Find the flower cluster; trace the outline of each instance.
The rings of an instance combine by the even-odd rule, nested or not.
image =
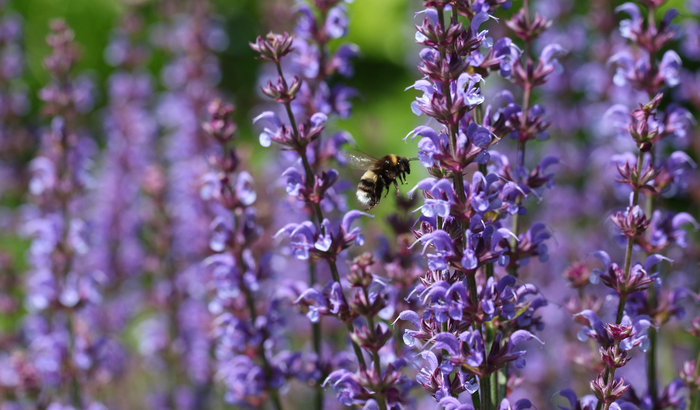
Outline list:
[[[284,324],[280,300],[273,298],[268,301],[263,282],[270,279],[271,272],[268,255],[259,255],[255,246],[263,230],[257,221],[256,210],[253,206],[256,196],[251,175],[243,170],[235,150],[231,146],[237,129],[230,117],[234,107],[215,99],[209,106],[210,120],[202,126],[206,131],[220,146],[219,150],[210,157],[211,171],[206,178],[214,185],[203,191],[205,198],[218,202],[217,215],[210,226],[212,231],[209,245],[214,254],[206,258],[203,263],[211,272],[210,288],[213,295],[209,303],[209,311],[214,314],[213,329],[216,338],[217,376],[227,387],[226,400],[235,405],[258,405],[268,397],[279,407],[279,389],[284,388],[285,379],[294,373],[300,365],[300,355],[282,351],[275,355],[273,351],[280,343],[276,340],[280,335]]]
[[[342,132],[325,139],[321,138],[329,116],[347,117],[350,112],[349,98],[355,94],[353,89],[341,84],[331,85],[330,79],[337,75],[346,77],[352,74],[351,60],[357,53],[357,47],[349,44],[341,45],[332,55],[328,46],[329,41],[345,36],[348,24],[344,2],[316,0],[299,4],[296,35],[271,33],[250,44],[262,59],[272,62],[277,72],[277,80],[262,87],[263,94],[281,104],[285,108],[287,121],[283,121],[277,113],[268,110],[255,118],[253,122],[264,121],[268,124],[260,135],[260,143],[267,148],[273,141],[295,154],[294,160],[300,159],[303,173],[297,168],[298,162],[284,171],[287,193],[303,205],[312,220],[288,223],[274,235],[288,237],[292,256],[298,260],[308,261],[310,282],[290,290],[295,302],[311,321],[317,370],[315,380],[309,380],[316,389],[315,409],[323,408],[323,386],[333,386],[338,392],[338,401],[344,404],[371,405],[381,410],[404,402],[405,378],[401,377],[402,360],[390,363],[383,371],[379,353],[392,333],[385,324],[375,322],[375,318],[384,307],[388,295],[382,282],[374,281],[367,270],[372,261],[354,264],[348,279],[351,286],[357,288],[353,299],[346,298],[337,263],[347,248],[364,245],[364,237],[353,223],[358,217],[371,215],[357,211],[348,211],[338,223],[323,214],[344,208],[336,193],[338,172],[332,169],[325,171],[323,166],[332,159],[343,165],[347,160],[338,148],[351,139]],[[323,356],[321,350],[321,320],[322,316],[333,316],[346,325],[357,363],[357,371],[334,370],[331,359]],[[316,285],[316,262],[323,259],[328,265],[333,280],[321,288]],[[363,349],[372,355],[372,366],[367,365]],[[358,321],[361,315],[365,318],[364,324]]]
[[[627,2],[615,10],[627,13],[631,19],[620,21],[620,34],[643,51],[636,62],[627,48],[612,56],[609,61],[617,69],[613,82],[620,87],[629,86],[646,93],[649,99],[630,113],[623,105],[614,105],[605,116],[614,122],[620,135],[631,137],[637,152],[617,155],[613,158],[619,175],[616,181],[629,189],[629,205],[622,211],[614,213],[610,218],[619,233],[616,239],[626,250],[623,267],[614,262],[606,251],[599,251],[594,254],[604,265],[604,270],[594,269],[590,274],[591,283],[601,282],[618,296],[618,308],[615,322],[605,324],[593,310],[584,310],[577,315],[589,324],[578,333],[581,340],[591,337],[600,345],[599,351],[603,370],[589,384],[598,401],[597,408],[645,403],[652,407],[663,406],[683,407],[682,399],[676,396],[680,381],[674,381],[661,393],[658,388],[656,372],[657,328],[673,317],[682,317],[685,310],[678,302],[689,293],[682,288],[671,291],[662,288],[661,273],[652,271],[653,266],[664,260],[674,262],[661,254],[674,244],[682,247],[686,246],[684,224],[699,225],[688,213],[666,214],[654,209],[663,198],[681,191],[683,174],[693,163],[685,153],[676,150],[667,161],[662,159],[663,149],[668,140],[684,138],[692,120],[689,111],[671,103],[665,111],[661,109],[664,96],[664,87],[673,87],[679,84],[680,57],[672,50],[666,51],[659,62],[656,56],[674,37],[671,21],[679,13],[671,8],[660,23],[655,22],[655,11],[664,2],[645,2],[648,15],[646,24],[637,4]],[[630,359],[626,353],[636,345],[647,354],[647,392],[643,395],[633,391],[623,378],[615,379],[616,370],[628,364]],[[632,264],[636,248],[646,255],[644,262]]]
[[[522,199],[531,195],[540,197],[544,190],[553,186],[553,174],[547,169],[559,161],[553,157],[546,158],[530,172],[524,166],[524,146],[529,140],[549,138],[546,130],[549,124],[541,106],[529,106],[532,88],[545,82],[558,65],[554,56],[563,50],[555,44],[544,49],[537,68],[528,57],[522,63],[520,49],[508,38],[494,42],[480,26],[488,20],[499,4],[487,4],[469,13],[462,2],[427,2],[422,25],[417,26],[416,41],[426,47],[421,52],[419,70],[426,76],[411,87],[423,92],[411,106],[414,113],[431,117],[445,127],[437,131],[428,126],[418,126],[409,136],[420,136],[418,158],[434,177],[419,182],[411,192],[422,192],[424,198],[419,223],[412,231],[426,258],[429,269],[411,295],[424,306],[422,315],[413,310],[404,310],[398,318],[412,322],[415,328],[405,330],[404,340],[408,345],[423,348],[421,355],[427,363],[418,376],[418,382],[445,408],[463,408],[453,397],[468,390],[475,408],[490,408],[497,405],[510,406],[505,396],[517,383],[508,377],[510,364],[519,369],[525,366],[525,351],[518,348],[519,344],[531,339],[540,340],[530,332],[544,327],[537,310],[548,304],[533,285],[520,283],[511,275],[495,276],[495,266],[503,266],[513,275],[534,256],[544,263],[548,260],[547,241],[551,236],[543,222],[534,224],[523,234],[518,234],[517,216],[526,214]],[[481,90],[490,71],[497,71],[525,90],[524,105],[518,105],[508,90],[496,96],[506,104],[499,108],[483,107],[485,99]],[[521,10],[508,24],[527,43],[538,36],[549,25],[539,15],[530,23],[528,10]],[[512,169],[506,156],[489,149],[505,137],[516,139],[520,150],[517,167]],[[512,215],[514,232],[503,226],[503,219]],[[478,165],[469,184],[462,175],[473,168]],[[529,402],[525,401],[515,406],[530,407]],[[460,21],[462,15],[470,17],[467,23]]]
[[[106,281],[102,273],[93,269],[87,260],[90,244],[86,219],[86,192],[91,184],[91,177],[88,169],[94,146],[85,131],[78,126],[78,115],[90,100],[84,84],[73,77],[77,54],[72,31],[62,19],[51,22],[51,31],[46,40],[53,50],[44,63],[54,80],[40,92],[40,98],[45,101],[44,112],[50,119],[50,125],[43,130],[41,149],[30,164],[31,178],[29,186],[34,205],[25,209],[23,232],[32,239],[28,260],[30,269],[26,276],[25,308],[31,313],[27,317],[25,330],[26,356],[19,356],[12,366],[17,375],[28,372],[35,376],[21,379],[21,385],[14,386],[38,406],[74,406],[82,409],[94,400],[86,386],[99,387],[101,381],[90,379],[97,373],[113,378],[123,370],[121,345],[102,332],[98,305],[102,302],[102,289]],[[49,394],[42,393],[42,388],[50,388]]]

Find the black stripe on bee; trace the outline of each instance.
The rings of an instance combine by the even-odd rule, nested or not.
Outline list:
[[[372,183],[365,181],[361,180],[359,184],[357,189],[360,191],[369,192],[373,192],[374,190],[374,186]]]

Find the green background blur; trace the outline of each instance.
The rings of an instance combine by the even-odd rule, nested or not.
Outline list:
[[[346,82],[360,91],[360,97],[355,99],[353,115],[347,120],[339,120],[330,127],[348,130],[357,141],[359,149],[378,156],[391,152],[401,155],[415,155],[415,144],[405,144],[400,140],[419,123],[419,118],[410,112],[410,103],[415,96],[415,92],[403,90],[420,76],[411,61],[414,31],[411,22],[414,11],[420,9],[421,2],[406,0],[356,0],[349,6],[350,26],[348,38],[331,43],[332,48],[346,41],[359,45],[362,55],[355,63],[355,76]],[[112,28],[119,24],[121,15],[131,7],[139,7],[147,17],[146,24],[156,22],[155,1],[144,0],[11,0],[8,5],[24,17],[27,66],[26,80],[31,90],[33,112],[38,108],[37,91],[48,81],[48,75],[43,66],[43,59],[50,52],[45,40],[50,19],[63,17],[74,30],[82,52],[77,72],[86,71],[95,78],[99,91],[96,107],[104,106],[106,100],[105,89],[106,80],[113,69],[104,60],[103,51],[108,42]],[[222,76],[220,87],[237,107],[236,120],[241,130],[240,136],[253,150],[252,168],[258,172],[268,156],[276,153],[271,149],[262,149],[257,142],[257,133],[251,128],[251,118],[259,112],[252,112],[260,100],[257,89],[259,64],[247,43],[269,31],[293,31],[292,0],[212,0],[212,9],[221,17],[229,37],[229,47],[221,54]],[[155,53],[149,63],[151,71],[156,77],[166,57]],[[99,116],[92,116],[97,140],[104,144],[100,131]],[[425,174],[418,175],[414,172],[403,192]]]

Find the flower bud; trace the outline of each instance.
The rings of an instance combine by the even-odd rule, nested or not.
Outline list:
[[[278,62],[292,51],[292,45],[294,38],[294,36],[287,33],[281,34],[277,34],[270,32],[264,39],[260,36],[258,36],[255,43],[248,43],[252,49],[261,55],[257,58]]]

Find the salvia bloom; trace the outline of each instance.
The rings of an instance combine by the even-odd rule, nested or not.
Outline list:
[[[543,324],[535,311],[548,304],[534,285],[519,283],[512,275],[494,276],[494,266],[501,266],[513,273],[535,255],[544,263],[549,259],[545,241],[551,237],[543,223],[536,224],[519,236],[517,219],[513,218],[515,233],[503,226],[502,219],[509,215],[525,215],[522,199],[532,195],[540,197],[545,187],[553,187],[553,174],[546,169],[559,161],[555,158],[547,158],[531,172],[524,168],[522,154],[517,168],[511,168],[507,157],[489,148],[506,137],[515,138],[520,146],[533,139],[548,139],[544,109],[538,106],[528,107],[532,87],[544,83],[558,64],[554,56],[563,50],[555,45],[545,49],[536,68],[530,67],[533,61],[520,62],[522,50],[508,39],[492,40],[480,26],[488,20],[496,5],[485,5],[480,11],[469,13],[467,25],[460,20],[461,2],[427,2],[422,25],[417,27],[416,41],[428,47],[421,50],[419,70],[426,76],[411,87],[423,93],[412,105],[413,113],[431,117],[444,127],[438,131],[428,126],[417,127],[409,136],[420,136],[418,158],[434,177],[420,181],[411,192],[422,191],[424,199],[418,224],[412,231],[427,260],[429,270],[409,297],[418,299],[424,307],[421,314],[413,310],[405,310],[398,317],[414,325],[403,333],[405,344],[424,349],[420,354],[428,364],[421,369],[417,381],[445,408],[471,408],[454,398],[465,390],[471,394],[473,405],[511,407],[505,395],[513,386],[507,377],[509,365],[519,369],[524,367],[526,351],[519,348],[520,343],[537,338],[531,331],[543,329]],[[497,97],[506,103],[501,108],[483,107],[485,100],[481,90],[491,69],[526,89],[525,109],[515,103],[512,93],[504,91]],[[524,37],[535,36],[548,25],[543,21],[531,26],[525,10],[508,25],[522,27],[515,31]],[[476,166],[470,184],[464,181],[463,174]],[[524,400],[515,407],[529,408],[531,403]]]
[[[89,166],[94,147],[85,131],[77,126],[77,119],[90,97],[86,93],[85,84],[73,78],[73,69],[78,57],[72,31],[61,19],[51,22],[51,32],[46,39],[52,50],[45,63],[53,78],[52,83],[40,92],[40,98],[45,101],[44,112],[50,119],[50,125],[43,130],[41,150],[30,164],[31,175],[30,190],[34,204],[25,210],[25,221],[21,231],[33,239],[28,255],[30,270],[27,274],[25,305],[30,314],[26,320],[26,336],[27,356],[21,359],[21,365],[35,373],[35,378],[23,380],[29,384],[16,387],[33,391],[41,386],[49,388],[51,393],[31,396],[36,406],[73,406],[80,408],[88,405],[91,399],[85,388],[90,383],[89,375],[98,372],[116,375],[123,370],[121,347],[107,336],[98,325],[98,306],[102,300],[102,288],[106,281],[102,273],[91,268],[86,258],[90,248],[87,220],[83,219],[86,207],[85,196],[91,185]]]
[[[655,22],[655,10],[664,2],[646,2],[649,12],[646,24],[638,6],[627,2],[615,10],[627,14],[631,18],[620,22],[620,34],[644,51],[636,59],[626,48],[611,57],[609,61],[617,69],[613,82],[620,87],[630,86],[647,93],[649,100],[638,103],[638,108],[630,112],[619,104],[608,110],[607,118],[615,120],[619,134],[631,139],[638,150],[636,155],[629,153],[617,155],[613,158],[619,175],[617,182],[628,187],[630,205],[609,217],[619,233],[616,239],[626,248],[624,263],[621,267],[604,251],[595,252],[595,256],[604,264],[604,270],[594,269],[590,275],[591,283],[601,282],[618,294],[618,306],[615,322],[607,323],[601,321],[596,313],[587,309],[577,315],[589,323],[579,333],[579,340],[593,338],[598,344],[603,370],[591,381],[590,386],[598,401],[596,408],[628,406],[685,406],[676,395],[680,381],[673,381],[663,392],[659,391],[656,373],[658,326],[666,323],[672,317],[682,317],[684,309],[677,303],[687,291],[680,289],[670,292],[662,288],[661,273],[652,271],[653,267],[664,260],[674,262],[661,254],[675,242],[681,247],[686,247],[684,224],[697,226],[696,220],[686,213],[665,215],[654,207],[663,198],[662,193],[673,194],[681,191],[676,187],[669,189],[673,184],[672,174],[679,175],[678,164],[694,165],[682,151],[676,151],[666,163],[659,159],[664,145],[671,139],[683,139],[692,118],[685,109],[670,104],[666,112],[661,110],[664,88],[678,86],[681,61],[675,50],[667,50],[659,60],[659,51],[675,37],[671,20],[679,14],[675,9],[668,10],[661,22]],[[634,391],[624,379],[615,377],[616,370],[627,365],[630,359],[626,353],[636,345],[647,354],[646,392],[642,395]],[[636,248],[646,255],[643,263],[631,263]]]
[[[48,76],[36,71],[31,35],[23,39],[23,4],[0,0],[0,410],[101,410],[146,407],[158,410],[343,408],[365,409],[529,410],[696,410],[700,406],[697,115],[700,113],[699,1],[642,0],[611,5],[556,0],[424,0],[421,9],[408,19],[387,3],[348,0],[257,1],[254,6],[215,4],[206,0],[132,2],[121,9],[104,50],[95,50],[96,41],[76,42],[65,22],[54,22],[49,35]],[[367,135],[394,135],[381,143],[362,137],[360,143],[383,146],[414,164],[407,194],[365,211],[345,196],[360,176],[345,168],[357,164],[345,124]],[[77,73],[76,67],[103,56],[106,70]],[[413,54],[415,66],[397,67],[403,50]],[[249,44],[258,64],[242,60],[241,45]],[[239,99],[237,110],[222,100],[234,88]],[[246,30],[257,25],[274,31],[256,38]],[[364,44],[367,60],[348,37]],[[91,25],[76,26],[79,41]],[[412,36],[395,25],[412,24]],[[259,68],[258,81],[251,81],[252,68]]]
[[[383,284],[362,283],[349,301],[345,294],[337,265],[343,251],[353,245],[364,245],[364,237],[352,223],[365,213],[357,211],[346,212],[339,224],[323,214],[336,209],[341,211],[343,202],[336,197],[337,170],[322,170],[327,161],[336,160],[342,164],[347,160],[338,148],[351,140],[343,134],[321,139],[329,116],[347,117],[349,113],[348,99],[354,95],[354,90],[343,85],[330,86],[329,78],[337,75],[347,76],[353,73],[349,60],[357,54],[356,45],[343,45],[332,55],[329,50],[328,42],[346,35],[348,22],[343,1],[320,1],[300,2],[295,37],[289,34],[268,34],[265,38],[259,37],[251,46],[262,59],[272,61],[278,78],[262,86],[262,94],[284,106],[286,120],[273,111],[266,111],[255,118],[253,122],[264,121],[266,126],[260,136],[260,144],[266,147],[274,142],[295,153],[304,174],[297,168],[298,162],[283,172],[287,193],[302,204],[311,220],[286,224],[274,236],[289,236],[290,253],[298,260],[308,260],[310,280],[305,290],[299,289],[294,301],[311,320],[318,379],[313,381],[316,389],[315,407],[323,408],[323,385],[331,384],[339,389],[338,398],[341,403],[367,404],[370,399],[380,410],[404,401],[395,385],[402,380],[400,366],[389,369],[383,374],[379,351],[386,343],[391,332],[385,326],[374,321],[388,294],[382,291]],[[341,378],[348,383],[336,380],[337,372],[332,372],[332,361],[324,357],[321,350],[321,316],[333,316],[345,323],[357,362],[357,373],[348,373]],[[316,262],[321,258],[328,264],[333,280],[320,291],[316,286]],[[372,365],[369,369],[362,349],[372,354]],[[366,325],[354,324],[360,315],[365,317]],[[351,379],[359,386],[348,384]]]
[[[236,127],[230,118],[233,107],[215,99],[208,108],[211,119],[202,126],[206,132],[220,145],[220,149],[209,159],[213,170],[206,176],[209,181],[215,179],[218,183],[205,197],[218,203],[217,214],[211,225],[212,231],[209,246],[214,253],[202,262],[211,272],[210,288],[213,295],[209,303],[209,311],[216,316],[212,324],[216,340],[217,376],[227,387],[226,401],[235,404],[260,405],[268,396],[279,405],[278,390],[284,386],[286,377],[294,376],[301,359],[300,355],[286,352],[273,353],[280,343],[275,340],[281,335],[284,323],[279,299],[272,298],[268,302],[265,281],[270,278],[269,258],[266,254],[259,255],[255,245],[264,229],[258,225],[254,203],[256,198],[252,179],[248,173],[241,169],[236,152],[230,145],[236,133]],[[244,187],[239,186],[241,179],[245,181]]]

